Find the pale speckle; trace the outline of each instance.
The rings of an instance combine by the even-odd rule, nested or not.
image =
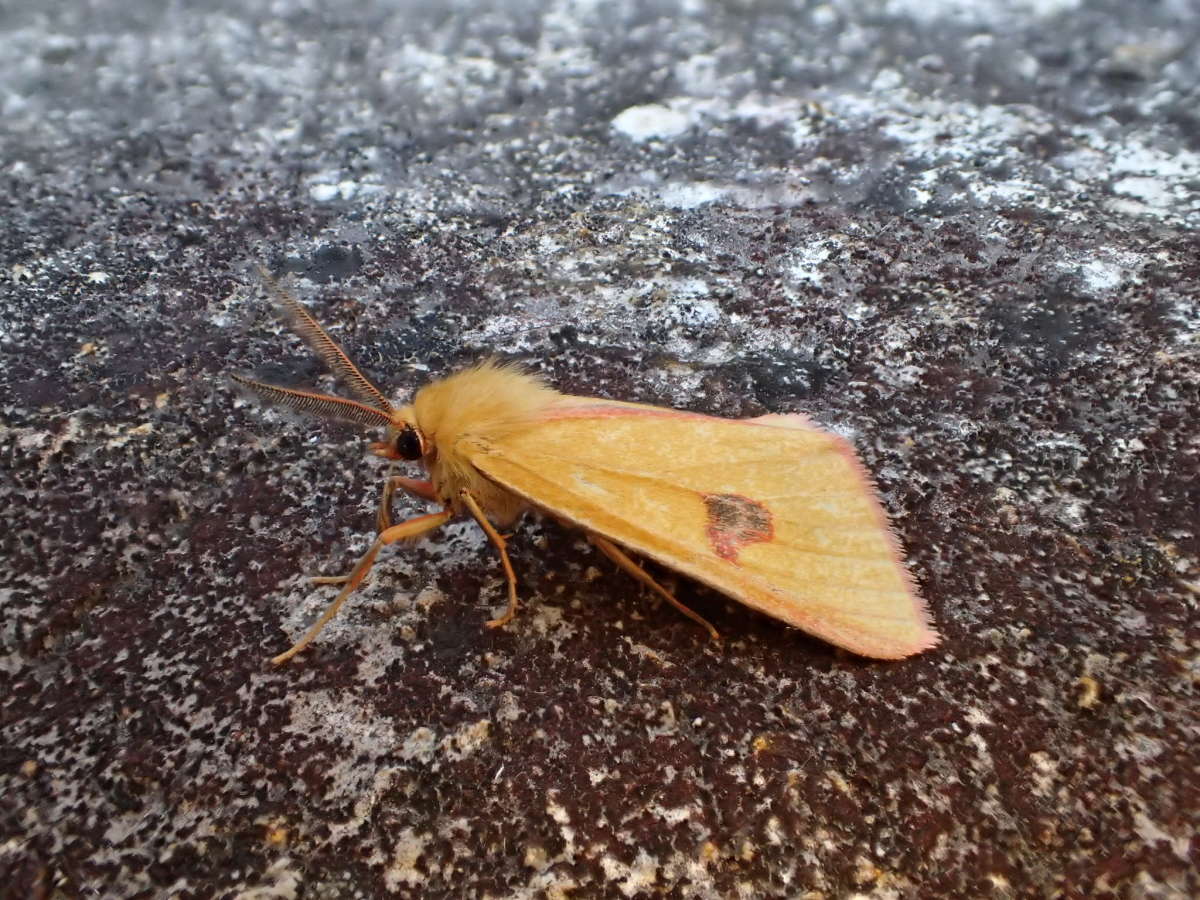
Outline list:
[[[436,735],[430,728],[422,726],[417,728],[406,737],[399,751],[399,755],[406,760],[414,760],[428,763],[432,758],[437,745]]]
[[[1132,174],[1153,176],[1157,178],[1193,178],[1200,174],[1200,153],[1185,151],[1169,152],[1163,148],[1153,147],[1136,141],[1132,141],[1114,148],[1110,170],[1113,174]]]
[[[549,857],[545,848],[539,845],[531,845],[527,847],[523,857],[523,864],[527,867],[540,871],[545,869],[549,863]]]
[[[977,707],[972,707],[967,710],[965,717],[966,722],[974,727],[985,726],[990,726],[994,724],[990,717],[981,709]]]
[[[363,199],[381,194],[385,190],[382,186],[376,183],[346,179],[333,183],[315,183],[309,187],[309,196],[316,202],[327,202],[337,199],[348,201],[356,199]]]
[[[659,864],[645,849],[639,849],[633,863],[627,865],[615,858],[607,855],[601,857],[600,864],[605,876],[610,882],[614,882],[621,893],[628,897],[632,897],[642,892],[650,892],[656,883]]]
[[[554,821],[561,825],[565,826],[570,824],[570,817],[566,809],[561,805],[552,797],[547,800],[546,807],[546,811]]]
[[[656,193],[660,201],[667,206],[680,209],[693,209],[722,200],[728,193],[726,188],[707,182],[672,182],[662,186]]]
[[[521,712],[519,704],[514,694],[510,691],[505,691],[501,694],[495,715],[499,721],[508,722],[518,721],[521,717]]]
[[[1043,796],[1052,796],[1054,785],[1058,777],[1058,763],[1046,751],[1035,751],[1029,755],[1029,760],[1033,767],[1031,776],[1036,792]]]
[[[385,884],[390,891],[399,891],[403,885],[413,886],[421,884],[426,877],[417,867],[431,836],[428,832],[417,832],[410,828],[405,828],[401,832],[393,848],[391,861],[384,873]]]
[[[691,119],[686,113],[660,104],[649,104],[627,108],[611,120],[613,128],[634,142],[643,142],[656,138],[667,138],[676,137],[686,132],[691,125]]]
[[[1125,274],[1124,267],[1115,262],[1101,259],[1094,259],[1086,262],[1079,267],[1079,274],[1085,288],[1093,294],[1104,293],[1115,289],[1119,287]]]
[[[903,77],[900,73],[893,69],[884,69],[877,73],[872,83],[871,88],[873,92],[885,92],[894,90],[900,87],[903,82]]]
[[[826,277],[825,264],[834,251],[829,242],[814,242],[802,245],[792,253],[786,270],[792,279],[799,282],[807,282],[814,285],[819,285],[823,283]]]
[[[887,0],[885,7],[888,13],[928,24],[956,21],[968,25],[1000,27],[1008,25],[1018,18],[1046,19],[1072,12],[1080,7],[1082,0],[1017,0],[1001,3],[986,3],[975,0]]]
[[[825,775],[827,780],[831,786],[844,795],[849,796],[853,795],[853,789],[840,772],[832,769],[825,769]]]
[[[454,760],[461,760],[477,752],[490,738],[490,721],[485,719],[464,726],[443,741],[443,750],[448,758]]]
[[[671,808],[663,807],[657,804],[652,804],[647,810],[671,825],[677,825],[693,817],[697,813],[694,808],[687,806]]]
[[[1011,889],[1011,883],[1003,874],[992,872],[985,876],[994,889],[1002,896],[1008,896]]]
[[[265,879],[271,881],[271,884],[243,890],[234,895],[236,900],[294,900],[298,897],[302,881],[302,871],[289,857],[283,857],[272,864],[263,874]]]
[[[1182,198],[1187,190],[1186,186],[1173,184],[1167,180],[1154,176],[1130,176],[1117,180],[1112,186],[1115,193],[1133,198],[1145,206],[1147,211],[1167,208],[1177,200]],[[1128,206],[1124,208],[1132,212],[1139,212],[1138,207]]]
[[[858,856],[855,861],[855,869],[852,876],[856,884],[864,886],[880,881],[883,874],[876,864],[871,860],[864,856]]]
[[[317,184],[310,187],[310,195],[315,202],[327,202],[339,197],[339,190],[337,185],[331,184]]]
[[[1177,835],[1173,834],[1159,823],[1151,819],[1143,811],[1139,810],[1134,813],[1135,824],[1134,828],[1138,835],[1148,844],[1163,842],[1169,845],[1173,852],[1178,858],[1186,863],[1191,863],[1191,847],[1193,836],[1188,830],[1184,829]]]
[[[1102,697],[1100,684],[1095,678],[1086,675],[1080,677],[1076,683],[1081,689],[1076,703],[1080,708],[1089,709],[1093,708],[1099,704]]]
[[[1086,502],[1079,498],[1063,498],[1053,506],[1054,517],[1065,527],[1076,533],[1088,526],[1088,507]]]
[[[776,845],[782,845],[787,839],[787,835],[780,819],[776,816],[771,816],[767,821],[764,830],[764,836],[769,843]]]
[[[1146,734],[1134,734],[1115,742],[1112,749],[1114,753],[1122,758],[1134,760],[1140,765],[1146,765],[1152,763],[1165,752],[1166,748],[1161,740]]]

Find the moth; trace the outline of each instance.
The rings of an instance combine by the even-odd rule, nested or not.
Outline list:
[[[502,534],[530,507],[581,530],[607,558],[718,639],[716,628],[684,604],[629,555],[636,554],[691,577],[754,609],[866,658],[899,659],[928,649],[938,642],[873,484],[850,443],[794,412],[734,420],[642,404],[561,394],[536,376],[511,365],[485,361],[418,389],[409,405],[395,406],[364,374],[303,305],[262,270],[265,285],[289,326],[329,368],[354,399],[269,384],[239,375],[233,380],[265,401],[301,413],[383,430],[385,438],[370,449],[385,460],[421,463],[427,478],[390,474],[384,483],[373,544],[346,575],[313,580],[341,586],[336,597],[303,637],[271,662],[283,664],[309,645],[363,581],[383,547],[426,534],[457,517],[472,516],[497,550],[507,583],[507,610],[485,624],[494,628],[509,624],[518,610],[517,579]],[[394,524],[390,508],[397,489],[438,505],[436,511]]]

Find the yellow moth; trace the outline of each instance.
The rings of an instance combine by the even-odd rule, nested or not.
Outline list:
[[[371,448],[381,458],[422,463],[428,480],[390,475],[383,488],[376,539],[348,575],[316,581],[342,585],[339,594],[305,636],[272,662],[283,663],[308,646],[366,576],[384,546],[434,530],[457,516],[473,516],[498,550],[508,585],[508,610],[488,626],[503,626],[513,618],[518,606],[517,580],[501,533],[531,507],[579,529],[616,564],[717,637],[713,626],[678,600],[627,554],[631,552],[693,577],[750,607],[867,658],[897,659],[928,649],[938,642],[870,479],[849,443],[796,413],[732,420],[647,405],[565,395],[518,368],[487,361],[420,388],[408,406],[396,407],[371,383],[303,305],[262,272],[264,280],[290,326],[330,368],[354,399],[277,386],[239,376],[234,379],[266,401],[303,413],[385,429],[385,439]],[[438,505],[440,510],[393,525],[390,504],[397,488]]]

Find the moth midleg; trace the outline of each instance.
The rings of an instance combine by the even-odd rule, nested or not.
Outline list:
[[[369,549],[359,560],[349,575],[344,577],[346,584],[322,615],[303,637],[285,652],[270,659],[273,664],[278,665],[290,659],[312,642],[335,615],[349,595],[361,584],[373,564],[378,553],[383,546],[408,538],[412,538],[440,527],[453,517],[452,510],[444,510],[439,512],[417,517],[391,527],[377,536]]]
[[[430,501],[436,501],[437,497],[431,481],[415,479],[403,476],[394,475],[388,477],[385,481],[377,516],[377,529],[380,534],[392,526],[391,509],[392,499],[397,488],[401,488],[406,492],[419,498]]]
[[[514,618],[518,606],[516,577],[507,552],[505,538],[495,528],[488,519],[478,503],[468,490],[464,489],[458,494],[469,510],[498,550],[508,583],[508,608],[502,616],[488,621],[486,625],[491,628],[502,627]]]
[[[720,636],[715,627],[700,615],[683,604],[668,590],[662,586],[640,566],[615,544],[598,534],[589,532],[588,537],[607,557],[635,578],[651,588],[682,613],[706,629],[713,640],[720,641]]]

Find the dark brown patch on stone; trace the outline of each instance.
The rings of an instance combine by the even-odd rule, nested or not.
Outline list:
[[[708,537],[716,553],[724,559],[736,563],[739,549],[746,544],[773,540],[774,535],[772,519],[769,509],[757,502],[738,494],[705,494],[704,499],[708,517]]]

